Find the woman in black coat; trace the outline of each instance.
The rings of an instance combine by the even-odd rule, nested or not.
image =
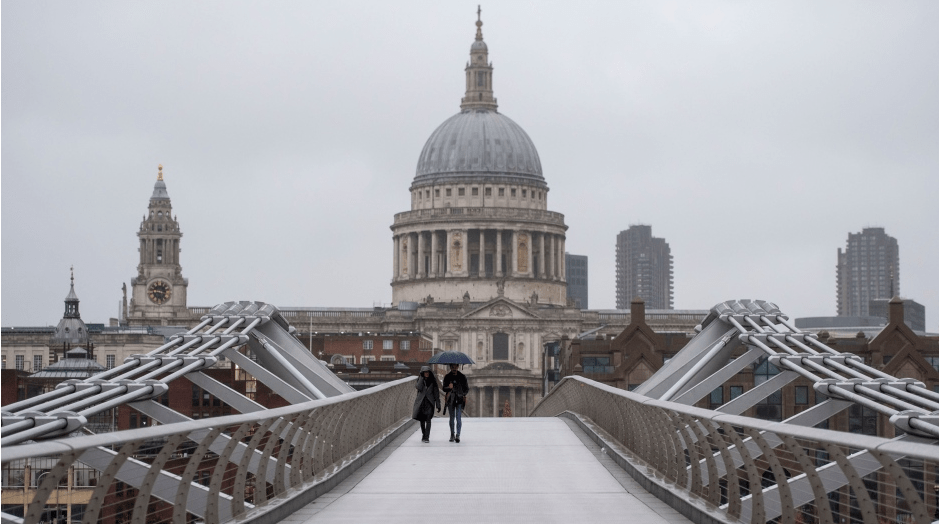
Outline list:
[[[431,427],[431,421],[433,417],[435,407],[438,413],[441,408],[439,393],[439,387],[436,378],[431,370],[430,366],[423,366],[416,382],[417,395],[414,402],[412,417],[420,422],[422,434],[422,442],[428,443]]]

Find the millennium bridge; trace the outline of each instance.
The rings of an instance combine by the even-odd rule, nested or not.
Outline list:
[[[95,479],[82,515],[70,515],[72,522],[140,523],[405,522],[427,518],[465,521],[748,522],[904,522],[929,523],[937,516],[936,494],[925,488],[939,482],[939,395],[915,380],[892,377],[796,328],[774,304],[754,299],[716,304],[685,348],[634,391],[624,391],[576,376],[563,379],[536,406],[530,418],[468,418],[462,444],[446,443],[441,420],[430,444],[421,444],[412,417],[414,376],[356,392],[298,342],[291,327],[272,304],[232,301],[214,307],[193,330],[174,336],[162,347],[87,379],[66,381],[52,391],[3,407],[1,440],[5,490],[9,472],[42,461],[45,470],[33,489],[27,481],[20,518],[5,504],[2,524],[51,520],[46,509],[72,481],[70,471],[92,471]],[[740,415],[797,378],[809,379],[825,400],[780,423]],[[192,421],[160,401],[172,381],[184,378],[226,403],[240,414]],[[203,372],[224,356],[290,403],[270,410]],[[828,418],[856,404],[887,416],[899,436],[891,439],[818,429]],[[718,386],[764,358],[781,372],[711,411],[694,406]],[[94,434],[88,420],[125,404],[160,423],[151,427]],[[833,513],[833,502],[850,496],[852,514]]]

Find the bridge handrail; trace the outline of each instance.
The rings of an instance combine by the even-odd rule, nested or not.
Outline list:
[[[814,515],[818,522],[831,522],[828,492],[850,487],[864,513],[864,522],[877,523],[882,517],[895,521],[899,513],[909,513],[912,522],[930,522],[937,506],[913,482],[900,462],[911,461],[923,468],[920,482],[939,469],[939,447],[927,439],[909,436],[902,439],[889,439],[738,416],[647,397],[577,376],[563,378],[535,407],[531,416],[557,416],[568,411],[588,418],[637,459],[658,479],[696,497],[703,507],[715,508],[729,520],[748,522],[765,522],[781,516],[783,522],[793,522],[798,513]],[[876,480],[883,486],[880,503],[872,502],[861,478],[876,472]],[[788,478],[785,482],[755,489],[765,483],[768,475],[772,478]],[[902,493],[895,505],[888,504],[893,493]]]
[[[107,494],[118,481],[137,489],[137,505],[148,512],[148,520],[186,522],[186,512],[208,522],[224,522],[264,512],[263,506],[274,498],[294,495],[294,491],[329,475],[410,418],[414,394],[413,377],[406,378],[357,392],[264,411],[168,424],[138,429],[3,447],[0,460],[5,468],[14,461],[44,457],[55,457],[57,463],[43,479],[26,511],[24,522],[38,522],[49,498],[73,464],[87,464],[101,472],[95,492],[84,516],[92,522],[106,518],[102,511],[116,511],[115,505],[103,506]],[[197,481],[196,472],[212,469],[211,481],[205,490]],[[134,458],[147,443],[155,443],[155,447],[145,452],[149,459]],[[176,459],[170,475],[162,470],[169,459]],[[156,514],[150,516],[151,496],[157,499]]]

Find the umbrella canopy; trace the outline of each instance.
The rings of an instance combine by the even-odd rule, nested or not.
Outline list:
[[[439,353],[433,356],[428,361],[429,364],[475,364],[475,362],[462,352],[454,351],[444,351],[446,352]]]

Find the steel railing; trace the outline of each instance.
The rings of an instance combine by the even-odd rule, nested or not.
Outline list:
[[[46,520],[47,505],[57,506],[62,486],[70,486],[70,496],[84,488],[82,522],[133,522],[186,524],[199,521],[210,523],[251,520],[327,479],[400,427],[409,423],[414,395],[413,376],[362,391],[260,412],[162,425],[141,429],[2,447],[3,480],[28,476],[30,462],[46,464],[36,488],[27,490],[23,521],[34,524]],[[76,469],[95,471],[96,477],[83,488],[73,488],[67,476]]]
[[[887,522],[928,523],[939,517],[935,487],[939,482],[939,448],[931,440],[907,435],[894,440],[754,419],[649,398],[579,377],[565,377],[536,407],[531,416],[555,416],[567,413],[576,414],[602,430],[604,437],[619,447],[640,473],[714,517],[723,521],[804,523],[860,522],[876,524]]]

